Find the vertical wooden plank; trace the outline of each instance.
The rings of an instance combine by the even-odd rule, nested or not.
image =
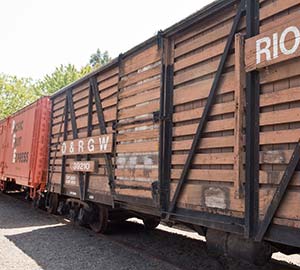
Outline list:
[[[235,198],[240,199],[243,194],[242,188],[243,166],[243,127],[244,101],[244,86],[245,82],[244,59],[244,38],[242,34],[238,33],[235,37],[235,91],[235,125],[234,138],[235,142],[234,151],[234,169],[235,177],[234,182]]]

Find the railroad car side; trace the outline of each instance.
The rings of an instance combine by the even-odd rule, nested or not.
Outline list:
[[[73,218],[88,223],[98,231],[105,231],[109,219],[115,215],[124,219],[132,215],[140,217],[151,227],[156,227],[160,218],[169,223],[185,223],[207,236],[208,245],[214,247],[222,246],[230,249],[223,252],[242,256],[263,261],[271,255],[270,241],[278,248],[285,251],[288,245],[300,249],[299,234],[299,208],[298,165],[300,156],[299,149],[299,71],[298,73],[300,24],[297,16],[300,6],[300,1],[260,0],[225,1],[219,0],[210,5],[138,46],[77,82],[63,89],[51,98],[52,102],[49,180],[49,189],[52,193],[48,206],[51,211],[71,211]],[[240,248],[246,238],[245,251]]]
[[[24,187],[28,188],[30,198],[37,198],[37,191],[43,192],[46,186],[47,172],[47,160],[48,144],[50,103],[48,97],[44,97],[12,115],[4,121],[5,125],[3,129],[3,141],[1,151],[1,155],[3,159],[2,164],[1,182],[8,189],[8,185],[12,185],[16,187]]]
[[[49,171],[49,178],[48,183],[50,191],[86,200],[96,201],[106,204],[111,204],[111,195],[113,191],[113,186],[109,184],[112,178],[114,162],[112,152],[113,146],[113,125],[116,118],[116,98],[118,90],[118,70],[114,65],[110,69],[84,80],[80,83],[56,96],[52,97],[51,128]]]
[[[213,242],[219,241],[229,232],[242,235],[259,242],[265,239],[299,248],[300,243],[292,236],[299,230],[299,193],[297,185],[298,165],[299,120],[297,111],[299,106],[298,97],[299,76],[297,67],[299,59],[299,24],[297,18],[300,5],[300,1],[238,1],[183,30],[167,36],[168,50],[168,60],[166,64],[175,71],[166,80],[172,79],[173,101],[171,105],[172,122],[169,128],[173,141],[165,151],[170,154],[171,166],[169,170],[170,178],[164,181],[169,188],[164,196],[170,196],[164,207],[167,220],[175,220],[202,225],[205,233],[207,228]],[[256,245],[254,249],[260,250]]]

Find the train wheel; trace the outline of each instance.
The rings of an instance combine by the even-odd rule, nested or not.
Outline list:
[[[58,194],[54,193],[50,193],[48,201],[47,212],[50,214],[56,214],[59,203],[59,198]]]
[[[5,181],[0,181],[0,190],[2,193],[6,193],[6,189],[7,185]]]
[[[32,207],[36,209],[45,209],[45,198],[41,195],[40,195],[36,196],[36,197],[32,199]]]
[[[143,223],[146,229],[148,230],[152,230],[156,228],[160,223],[160,219],[155,217],[148,217],[143,219]]]
[[[90,221],[89,225],[94,232],[99,233],[106,233],[108,228],[108,210],[106,207],[100,206],[94,206],[95,208],[94,215],[92,219],[92,221]]]
[[[209,229],[208,228],[206,236],[206,243],[208,251],[212,256],[217,256],[224,255],[246,261],[252,264],[262,266],[266,264],[271,258],[272,252],[272,248],[268,243],[264,242],[255,242],[249,239],[245,239],[241,236],[230,233]]]

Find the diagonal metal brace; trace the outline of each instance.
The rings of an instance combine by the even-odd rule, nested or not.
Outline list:
[[[107,133],[104,116],[102,105],[99,94],[97,81],[95,77],[91,77],[93,78],[90,78],[90,86],[92,90],[94,96],[98,120],[101,133],[102,134],[107,134]],[[115,193],[115,189],[114,178],[112,162],[111,155],[109,154],[104,154],[104,157],[107,170],[108,174],[109,183],[111,194],[114,195]]]
[[[205,128],[209,114],[217,92],[220,82],[223,71],[229,54],[231,50],[231,46],[233,42],[235,35],[237,31],[242,17],[245,10],[245,2],[241,1],[237,14],[234,20],[232,28],[229,35],[223,55],[222,55],[220,63],[208,97],[207,102],[202,115],[195,135],[192,144],[192,146],[182,172],[179,182],[177,186],[167,214],[166,219],[169,220],[170,216],[174,211],[176,207],[178,199],[181,193],[184,184],[187,178],[188,174],[193,162],[193,160],[199,144],[201,136]]]
[[[72,130],[73,135],[73,139],[78,139],[78,131],[77,127],[76,118],[73,100],[72,93],[72,89],[70,89],[67,93],[67,100],[70,114],[71,118]],[[79,178],[79,185],[80,199],[83,200],[85,199],[85,190],[84,188],[85,184],[84,177],[82,172],[78,172]],[[76,157],[76,161],[80,161],[81,159],[81,157],[77,155]]]
[[[274,194],[273,198],[268,208],[262,221],[257,234],[255,238],[256,241],[262,241],[264,236],[267,231],[276,212],[279,207],[288,187],[288,186],[292,179],[300,159],[300,141],[298,141],[297,146],[296,146],[292,155],[289,163],[283,175],[279,185],[276,190]]]

